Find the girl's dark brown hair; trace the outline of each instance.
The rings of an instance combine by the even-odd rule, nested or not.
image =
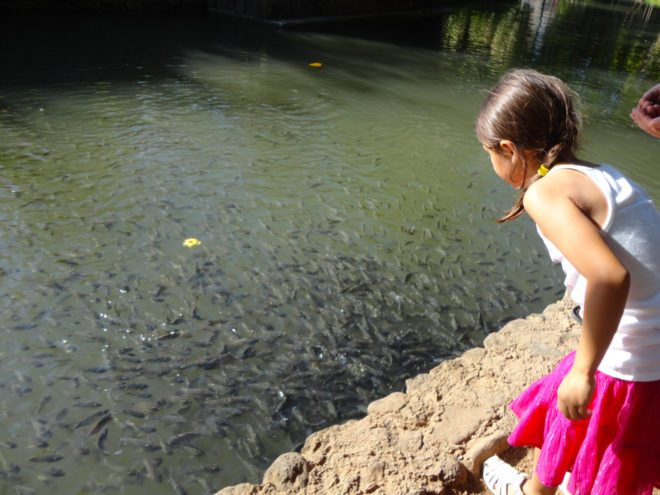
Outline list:
[[[485,147],[496,152],[501,152],[500,140],[510,140],[520,153],[523,167],[526,154],[532,157],[549,170],[556,162],[573,159],[577,148],[581,122],[580,114],[574,106],[573,99],[577,97],[570,88],[558,78],[527,69],[516,69],[506,74],[489,93],[481,108],[476,123],[476,133],[479,140]],[[514,205],[497,223],[500,223],[517,218],[524,212],[523,200],[525,192],[530,185],[541,177],[538,173],[534,177],[524,178],[522,189]]]

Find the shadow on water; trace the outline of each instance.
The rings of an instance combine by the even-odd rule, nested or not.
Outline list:
[[[9,13],[1,21],[0,44],[4,69],[0,75],[3,86],[14,84],[49,85],[60,83],[83,83],[101,80],[135,82],[147,77],[168,79],[178,75],[173,65],[183,57],[186,50],[212,49],[216,46],[231,52],[234,47],[239,53],[262,52],[268,47],[277,46],[278,35],[269,27],[189,14],[121,14],[59,13],[41,14]]]
[[[532,62],[544,67],[569,73],[579,67],[626,71],[632,74],[641,70],[649,78],[660,78],[657,56],[651,58],[643,51],[655,41],[660,17],[658,10],[630,1],[619,2],[615,8],[608,2],[578,2],[568,8],[563,4],[531,1],[519,3],[510,1],[452,7],[429,14],[296,25],[285,28],[213,15],[152,13],[148,15],[130,14],[48,13],[7,13],[0,22],[0,52],[5,69],[0,74],[3,84],[47,85],[67,82],[80,83],[102,80],[117,81],[138,81],[143,78],[170,78],[178,75],[174,65],[192,50],[222,53],[230,57],[246,58],[261,55],[296,63],[317,58],[314,45],[293,47],[290,34],[299,33],[325,34],[385,43],[383,50],[389,45],[406,46],[428,50],[447,50],[486,55],[485,60],[514,66]],[[575,42],[567,43],[563,40],[566,30],[578,31]],[[499,36],[504,29],[512,30],[503,38]]]

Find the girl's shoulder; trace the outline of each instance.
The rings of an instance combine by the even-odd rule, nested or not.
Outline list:
[[[552,168],[547,175],[531,184],[524,197],[540,195],[546,201],[555,198],[570,197],[580,193],[585,184],[594,182],[582,171],[578,168],[560,165]]]
[[[576,179],[579,183],[580,178],[575,176],[575,171],[567,169],[553,171],[530,185],[523,197],[523,205],[530,215],[534,216],[535,211],[541,211],[548,208],[552,208],[555,204],[571,196],[569,189],[573,189]]]
[[[534,217],[534,212],[541,208],[544,209],[556,207],[567,201],[575,205],[585,215],[598,225],[603,226],[609,213],[609,202],[603,191],[594,180],[588,171],[598,169],[599,166],[587,166],[583,165],[571,166],[559,165],[544,177],[531,185],[525,195],[524,202],[525,209]]]

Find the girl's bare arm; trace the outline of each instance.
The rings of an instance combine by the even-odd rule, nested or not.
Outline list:
[[[525,208],[547,238],[556,246],[587,281],[584,309],[583,327],[572,369],[563,382],[558,393],[558,406],[566,417],[573,420],[585,419],[590,413],[587,409],[594,392],[594,375],[617,329],[628,296],[630,277],[627,270],[604,241],[596,224],[584,211],[590,211],[588,202],[593,199],[593,195],[583,194],[593,183],[576,184],[574,173],[566,174],[564,170],[559,170],[531,186],[525,197]]]

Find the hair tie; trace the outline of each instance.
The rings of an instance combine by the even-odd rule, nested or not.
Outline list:
[[[537,172],[539,175],[543,177],[544,176],[549,172],[549,168],[543,165],[542,165],[538,168]]]

